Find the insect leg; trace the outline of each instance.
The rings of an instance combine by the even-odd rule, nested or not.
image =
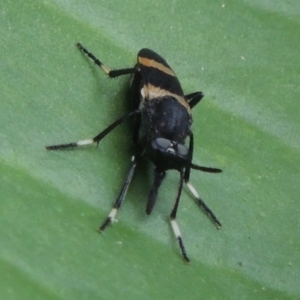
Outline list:
[[[56,150],[68,148],[72,148],[80,146],[87,145],[95,143],[99,144],[100,141],[117,126],[124,122],[125,121],[129,118],[140,113],[140,111],[139,110],[135,110],[123,116],[114,122],[92,139],[87,139],[75,142],[68,143],[64,144],[60,144],[47,146],[44,147],[48,150]]]
[[[189,144],[188,155],[190,163],[192,162],[193,155],[194,143],[193,133],[190,130],[189,135]],[[185,170],[184,178],[185,182],[188,182],[189,180],[191,167],[188,165]]]
[[[210,173],[218,173],[222,172],[222,170],[218,168],[206,167],[197,165],[192,163],[193,153],[194,143],[193,134],[191,131],[189,134],[189,147],[188,151],[189,159],[189,163],[186,168],[185,170],[185,174],[184,178],[185,182],[187,182],[189,181],[190,173],[191,168],[197,170]]]
[[[105,65],[97,58],[90,52],[84,47],[79,43],[77,43],[76,46],[85,54],[91,59],[93,60],[95,64],[99,66],[110,78],[114,78],[120,76],[128,74],[132,74],[136,72],[136,69],[134,68],[128,68],[115,70],[111,70],[110,68]]]
[[[210,208],[208,207],[200,197],[198,193],[194,187],[189,181],[190,175],[191,166],[193,166],[198,167],[199,170],[216,173],[221,172],[221,171],[222,170],[213,168],[197,166],[192,164],[191,163],[189,167],[188,165],[185,170],[184,176],[184,180],[187,186],[193,195],[196,199],[199,206],[202,207],[206,214],[207,214],[219,229],[222,225]],[[189,134],[189,156],[192,161],[193,154],[194,142],[193,134],[191,131]]]
[[[170,220],[172,228],[172,229],[176,238],[177,238],[182,255],[185,261],[189,262],[190,261],[188,257],[187,256],[186,252],[182,238],[180,230],[178,224],[176,220],[176,216],[180,198],[182,190],[183,183],[184,177],[183,172],[180,172],[180,178],[178,190],[176,200],[173,208],[170,215]]]
[[[202,92],[196,92],[186,95],[185,96],[186,100],[188,101],[190,108],[192,108],[197,105],[204,96],[204,93]]]
[[[111,211],[106,219],[100,227],[99,229],[101,232],[104,231],[107,226],[112,223],[116,221],[116,217],[118,210],[122,204],[124,200],[129,186],[134,174],[137,165],[137,161],[135,155],[134,157],[133,155],[130,169],[127,175],[122,188],[118,197]]]
[[[146,208],[146,213],[149,215],[151,213],[154,206],[156,202],[158,190],[162,182],[165,177],[166,173],[165,171],[162,171],[156,168],[155,171],[154,176],[154,182],[151,190],[148,197],[148,200]]]
[[[212,211],[204,202],[200,197],[197,191],[194,187],[190,182],[186,182],[186,184],[189,189],[195,198],[198,204],[204,211],[208,216],[215,224],[218,229],[219,229],[223,226],[222,225],[218,219]]]

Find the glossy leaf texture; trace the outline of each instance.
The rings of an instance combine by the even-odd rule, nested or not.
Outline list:
[[[55,0],[18,2],[3,0],[1,6],[0,28],[2,40],[0,63],[0,199],[0,299],[254,299],[299,299],[300,254],[299,201],[300,156],[299,87],[300,78],[299,19],[300,4],[296,1],[157,1],[65,1]],[[176,72],[186,93],[204,91],[205,97],[193,110],[195,146],[194,163],[223,169],[223,174],[210,174],[193,171],[190,180],[223,224],[223,229],[217,230],[195,203],[186,188],[183,192],[178,214],[178,220],[191,261],[189,265],[183,262],[168,219],[176,194],[179,176],[175,171],[169,172],[161,188],[157,204],[150,217],[145,214],[146,201],[153,177],[153,166],[147,163],[139,168],[116,223],[100,235],[97,228],[107,215],[120,189],[133,153],[130,124],[122,126],[102,141],[98,147],[87,147],[72,151],[47,152],[43,146],[55,143],[69,142],[92,137],[129,109],[126,100],[129,77],[111,80],[76,49],[75,42],[80,42],[111,68],[132,67],[141,48],[148,47],[162,55]]]

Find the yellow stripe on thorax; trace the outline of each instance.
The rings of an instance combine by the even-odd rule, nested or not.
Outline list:
[[[188,103],[183,96],[178,95],[170,92],[167,90],[159,88],[161,87],[154,86],[150,84],[146,84],[148,85],[144,85],[141,92],[143,97],[149,100],[150,100],[163,97],[166,96],[170,96],[174,98],[182,105],[186,108],[189,114],[190,114],[191,110],[189,105]]]
[[[152,67],[157,69],[169,75],[176,77],[176,76],[172,69],[169,68],[163,65],[163,64],[156,61],[155,60],[144,57],[140,57],[139,55],[138,59],[139,63],[144,66],[148,67]]]

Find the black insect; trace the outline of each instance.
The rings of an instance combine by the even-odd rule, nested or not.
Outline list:
[[[194,139],[191,129],[192,121],[191,110],[205,96],[201,91],[185,95],[179,82],[174,72],[163,58],[150,49],[143,49],[138,52],[136,65],[132,68],[112,70],[106,66],[78,42],[77,47],[85,54],[111,78],[128,74],[132,74],[131,91],[131,97],[133,104],[132,110],[114,122],[92,139],[83,140],[76,142],[65,144],[46,146],[46,150],[55,150],[98,143],[117,126],[130,118],[134,119],[133,139],[135,146],[135,152],[131,160],[131,165],[119,195],[108,217],[100,227],[101,232],[110,224],[114,222],[118,211],[124,200],[125,196],[138,164],[145,158],[151,160],[155,165],[153,185],[149,194],[146,209],[148,216],[152,211],[157,198],[158,190],[168,170],[173,169],[178,171],[180,175],[179,184],[175,203],[170,215],[171,226],[179,244],[183,258],[189,262],[179,228],[176,220],[176,216],[183,184],[185,182],[199,204],[219,229],[222,225],[207,205],[202,201],[197,192],[189,181],[191,169],[214,173],[220,173],[221,169],[199,166],[192,163]],[[185,147],[185,140],[189,136],[189,146]]]

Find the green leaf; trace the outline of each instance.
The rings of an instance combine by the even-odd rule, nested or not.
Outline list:
[[[300,3],[293,1],[157,1],[49,1],[24,2],[2,1],[0,24],[2,42],[0,64],[0,139],[1,242],[0,251],[0,299],[268,299],[299,299],[300,254],[299,197],[300,133],[299,112],[299,15]],[[224,225],[219,232],[196,205],[187,190],[183,193],[178,213],[178,219],[191,263],[185,265],[171,231],[168,219],[176,193],[178,174],[170,171],[160,191],[158,202],[150,218],[144,213],[145,205],[152,178],[152,165],[143,166],[138,170],[119,215],[119,221],[101,235],[96,230],[108,214],[121,186],[130,163],[132,147],[130,126],[125,125],[117,129],[97,147],[87,147],[72,151],[46,152],[44,145],[73,141],[94,136],[127,110],[125,99],[129,78],[110,80],[75,48],[75,43],[79,41],[110,67],[133,67],[139,49],[149,47],[165,57],[176,72],[186,93],[202,90],[206,96],[193,111],[195,144],[194,163],[223,168],[223,174],[215,175],[194,171],[190,179]]]

